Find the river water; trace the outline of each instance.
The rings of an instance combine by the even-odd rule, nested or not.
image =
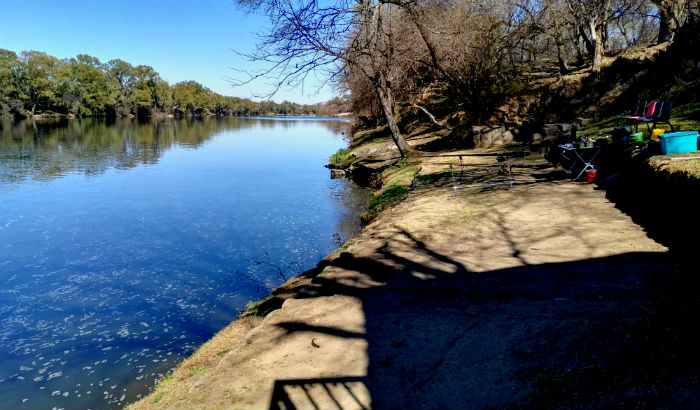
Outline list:
[[[329,155],[345,145],[349,122],[330,119],[233,118],[195,121],[175,120],[148,123],[78,120],[0,125],[0,362],[0,409],[120,408],[147,393],[150,388],[197,347],[238,316],[247,303],[265,296],[286,277],[308,269],[360,229],[359,214],[367,206],[367,192],[345,180],[331,180],[324,166]]]

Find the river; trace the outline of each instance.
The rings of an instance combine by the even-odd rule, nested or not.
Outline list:
[[[140,123],[133,121],[70,120],[0,124],[0,372],[0,409],[75,408],[118,409],[142,396],[199,345],[236,318],[248,302],[265,296],[288,277],[310,268],[360,229],[359,215],[367,206],[368,192],[345,180],[331,180],[324,166],[330,154],[345,146],[350,124],[344,120],[299,118],[231,118]]]

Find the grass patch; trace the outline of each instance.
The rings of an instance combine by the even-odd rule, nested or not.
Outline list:
[[[403,199],[411,186],[416,175],[420,170],[420,163],[411,162],[406,158],[402,158],[391,166],[382,172],[380,178],[382,182],[382,188],[378,190],[374,197],[370,201],[367,212],[361,215],[361,219],[365,222],[372,220],[379,212],[392,204],[396,204]]]
[[[656,172],[664,172],[669,174],[673,178],[686,178],[690,180],[695,180],[696,182],[700,182],[700,159],[680,160],[673,160],[670,158],[691,157],[695,157],[700,156],[700,153],[696,152],[694,153],[689,153],[673,154],[664,156],[662,155],[651,157],[648,161],[650,167]]]
[[[671,122],[676,130],[696,130],[700,128],[700,104],[696,103],[688,103],[677,107],[673,107],[672,110]]]
[[[411,185],[414,178],[420,169],[420,163],[411,163],[408,159],[403,158],[387,169],[383,171],[381,177],[384,182],[383,186],[387,187],[380,190],[378,194],[380,195],[387,189],[395,185],[407,187]]]
[[[262,303],[263,299],[260,300],[254,301],[252,301],[247,303],[246,306],[246,310],[251,310],[255,309]]]
[[[408,191],[407,187],[399,185],[392,185],[386,189],[379,195],[371,199],[369,206],[369,209],[375,209],[386,203],[399,197],[404,194]]]
[[[162,400],[162,398],[170,391],[163,388],[173,380],[173,373],[168,373],[160,379],[154,389],[155,391],[162,390],[153,396],[153,403],[157,403]]]
[[[361,215],[362,219],[367,222],[374,218],[379,212],[387,207],[391,203],[396,203],[408,192],[408,188],[406,186],[398,185],[392,185],[385,189],[378,195],[371,199],[367,212]]]
[[[605,133],[609,134],[619,125],[625,125],[625,122],[616,118],[618,114],[615,114],[595,122],[593,122],[579,128],[576,135],[582,136],[583,135],[590,136],[594,138],[601,133]]]
[[[188,376],[190,378],[202,373],[206,372],[207,370],[211,368],[211,365],[202,365],[204,366],[200,366],[191,371],[190,372]]]
[[[169,382],[173,379],[173,375],[172,373],[168,373],[160,379],[159,384],[163,385]]]
[[[477,226],[477,218],[484,214],[484,209],[475,205],[468,207],[466,207],[458,212],[451,213],[444,215],[440,221],[439,226],[443,229],[450,231],[455,229],[455,227],[464,227],[473,228]]]
[[[441,184],[452,182],[453,178],[453,172],[449,170],[445,171],[435,173],[422,175],[418,176],[418,182],[425,184],[431,184],[431,185],[440,183]]]
[[[216,353],[217,358],[218,357],[221,357],[225,355],[231,351],[231,349],[225,349]]]
[[[355,158],[351,153],[349,149],[339,149],[338,151],[329,157],[329,163],[335,165],[347,165],[353,162]]]
[[[336,254],[338,254],[347,251],[349,247],[350,247],[356,244],[356,241],[354,240],[349,240],[344,244],[336,249],[331,253]]]
[[[157,403],[161,401],[162,399],[169,391],[165,390],[163,391],[158,393],[153,399],[153,403]]]

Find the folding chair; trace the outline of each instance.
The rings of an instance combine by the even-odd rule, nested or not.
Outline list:
[[[671,110],[673,102],[662,102],[662,107],[656,116],[648,119],[644,119],[638,120],[647,124],[649,131],[654,128],[660,123],[667,124],[671,127],[671,131],[673,132],[675,131],[673,126],[670,122]],[[649,128],[650,123],[653,125]]]

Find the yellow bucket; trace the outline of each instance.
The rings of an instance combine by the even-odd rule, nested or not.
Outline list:
[[[651,138],[656,139],[658,139],[658,136],[665,133],[665,129],[661,129],[655,128],[652,130],[652,134]]]

